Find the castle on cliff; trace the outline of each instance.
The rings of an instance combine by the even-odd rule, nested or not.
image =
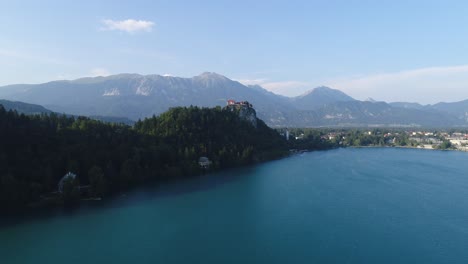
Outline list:
[[[252,108],[253,107],[252,104],[251,104],[247,101],[242,101],[238,102],[234,100],[230,99],[231,100],[227,100],[227,106],[231,106],[246,107]]]
[[[248,122],[257,129],[257,121],[256,112],[252,104],[251,104],[247,101],[242,101],[238,102],[232,99],[227,101],[227,104],[226,109],[230,110],[230,111],[238,113],[239,117],[244,120]]]

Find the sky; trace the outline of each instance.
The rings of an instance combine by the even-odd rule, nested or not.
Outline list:
[[[121,73],[155,74],[191,77],[207,71],[215,72],[246,84],[258,84],[275,93],[288,96],[297,96],[315,87],[324,85],[341,90],[357,99],[372,98],[376,100],[430,103],[460,101],[468,98],[468,1],[384,1],[332,1],[243,1],[179,1],[175,0],[159,1],[90,1],[44,0],[38,1],[0,0],[0,85],[23,83],[40,83],[60,79],[74,79],[86,76],[102,76]]]

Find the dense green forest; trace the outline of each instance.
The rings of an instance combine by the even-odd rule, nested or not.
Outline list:
[[[87,186],[87,197],[103,197],[121,192],[142,183],[200,174],[203,170],[198,163],[198,159],[204,155],[212,161],[210,170],[245,165],[282,156],[287,152],[288,144],[275,130],[269,128],[260,119],[256,128],[233,112],[224,110],[220,107],[212,108],[184,107],[171,109],[163,114],[137,122],[133,127],[127,125],[106,123],[83,117],[69,117],[52,113],[30,116],[6,110],[0,105],[0,208],[20,208],[42,201],[52,193],[57,192],[57,184],[66,173],[71,172],[77,175],[76,179],[69,178],[65,183],[59,200],[71,203],[78,200],[83,195],[78,186]]]

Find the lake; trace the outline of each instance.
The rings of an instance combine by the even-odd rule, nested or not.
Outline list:
[[[307,153],[246,168],[236,169],[151,188],[144,188],[96,206],[84,206],[72,212],[60,211],[25,221],[0,225],[0,263],[262,263],[468,263],[468,153],[411,149],[377,148],[354,149],[350,148]]]

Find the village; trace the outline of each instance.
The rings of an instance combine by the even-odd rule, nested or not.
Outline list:
[[[361,133],[365,136],[383,137],[383,141],[384,145],[393,146],[409,147],[427,149],[454,149],[462,151],[468,151],[468,134],[459,132],[431,131],[426,131],[422,130],[416,131],[400,131],[390,132],[372,131],[364,131]],[[332,133],[327,134],[328,140],[332,140],[338,136],[342,136],[342,140],[346,140],[346,136],[345,133]],[[365,143],[365,141],[361,143]]]
[[[468,133],[464,131],[448,130],[450,131],[424,130],[405,130],[391,129],[387,130],[381,129],[341,129],[337,130],[327,129],[320,130],[319,135],[317,135],[317,130],[311,129],[285,129],[280,131],[280,134],[285,137],[287,141],[306,141],[314,132],[316,137],[319,136],[322,140],[330,143],[338,147],[350,147],[385,146],[403,147],[425,149],[436,149],[451,150],[468,151]]]

